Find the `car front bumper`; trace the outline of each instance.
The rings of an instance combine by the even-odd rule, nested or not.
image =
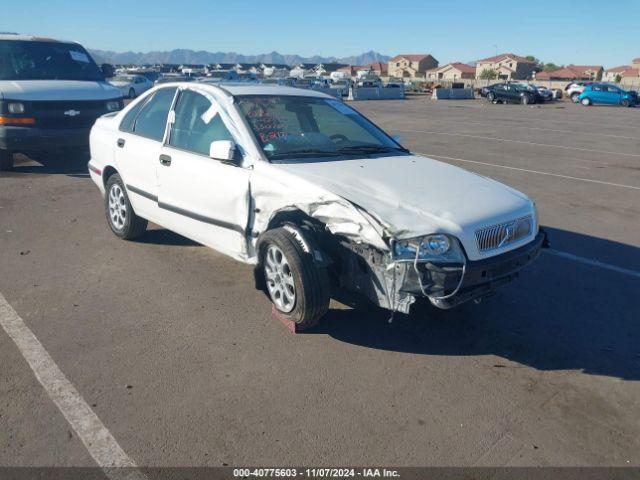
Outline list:
[[[88,148],[89,142],[90,127],[84,128],[76,128],[46,129],[35,127],[9,126],[0,126],[0,149],[18,152],[47,151],[68,148]]]
[[[517,277],[521,269],[535,260],[542,249],[548,246],[547,234],[541,229],[535,239],[523,246],[511,251],[478,261],[468,261],[463,265],[449,265],[429,263],[418,263],[416,267],[408,270],[401,291],[417,296],[427,296],[433,305],[442,309],[449,309],[468,301],[480,299],[493,294],[498,287],[509,282]]]

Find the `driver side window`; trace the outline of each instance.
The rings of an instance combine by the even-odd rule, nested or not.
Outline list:
[[[222,140],[234,140],[218,112],[212,115],[212,102],[202,95],[192,90],[183,90],[180,94],[175,109],[175,120],[171,127],[169,140],[168,144],[177,148],[201,155],[209,156],[211,142]]]

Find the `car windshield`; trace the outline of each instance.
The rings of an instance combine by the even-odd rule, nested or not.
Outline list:
[[[266,95],[264,96],[238,96],[238,106],[248,122],[265,154],[271,160],[297,160],[303,162],[309,158],[351,156],[361,156],[369,154],[396,155],[409,152],[356,111],[337,100],[325,98]]]
[[[45,41],[32,41],[0,40],[0,80],[65,80],[98,81],[105,80],[102,73],[88,53],[80,45]]]

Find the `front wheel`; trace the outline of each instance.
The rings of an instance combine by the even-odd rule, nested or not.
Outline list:
[[[523,95],[521,98],[521,104],[524,105],[528,105],[533,102],[529,95]]]
[[[579,103],[579,101],[580,93],[573,93],[570,97],[573,103]]]
[[[489,92],[486,97],[488,101],[492,103],[494,102],[496,98],[494,93],[493,92]]]
[[[592,103],[590,99],[585,97],[579,102],[584,106],[590,106]]]
[[[129,99],[134,99],[136,95],[135,92],[136,91],[132,88],[130,88],[128,96]]]
[[[260,263],[267,292],[274,306],[284,318],[293,322],[303,329],[315,326],[328,310],[330,297],[329,282],[326,269],[316,265],[311,252],[306,252],[298,239],[290,232],[282,227],[264,233],[260,243]]]
[[[0,171],[9,171],[13,169],[13,156],[12,152],[5,150],[0,150]]]
[[[629,107],[631,106],[631,102],[627,99],[623,99],[621,103],[622,106],[625,107]]]
[[[114,234],[123,239],[127,240],[131,240],[136,238],[143,234],[146,230],[148,222],[135,214],[127,195],[126,189],[119,174],[114,174],[108,179],[106,187],[105,204],[105,210],[107,219],[110,227]]]

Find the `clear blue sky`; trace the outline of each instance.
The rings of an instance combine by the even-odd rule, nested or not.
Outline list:
[[[3,0],[0,30],[39,34],[79,41],[88,48],[122,51],[170,50],[176,48],[256,54],[274,51],[290,54],[336,56],[341,57],[373,50],[389,55],[400,53],[431,53],[442,63],[459,60],[464,62],[506,52],[535,56],[546,62],[586,64],[602,64],[608,67],[629,63],[632,58],[640,57],[640,0],[555,0],[509,1],[499,0],[401,0],[337,1],[245,0],[126,0],[63,0]]]

